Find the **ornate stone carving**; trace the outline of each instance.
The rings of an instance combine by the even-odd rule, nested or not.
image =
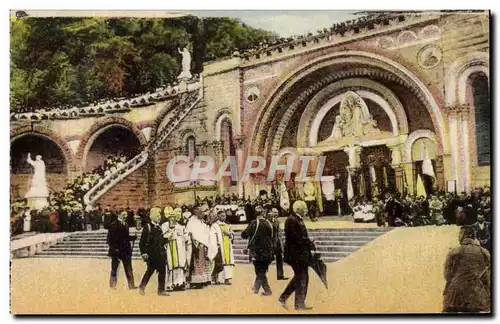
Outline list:
[[[255,103],[260,97],[260,91],[258,87],[256,86],[252,86],[248,88],[247,88],[245,92],[245,100],[250,103]]]
[[[418,37],[413,31],[405,30],[407,31],[403,31],[398,35],[397,40],[398,45],[400,45],[416,41],[417,39],[418,41]]]
[[[418,34],[419,36],[419,38],[423,39],[428,38],[441,36],[441,31],[439,27],[435,25],[430,25],[421,29]]]
[[[442,52],[440,48],[438,46],[434,45],[427,45],[420,50],[417,55],[417,59],[420,66],[424,68],[430,69],[435,67],[436,66],[441,62],[442,56]]]
[[[377,128],[377,124],[376,122],[369,113],[368,108],[362,98],[354,92],[348,91],[342,100],[340,106],[340,114],[336,116],[335,123],[332,132],[332,134],[328,140],[338,140],[344,137],[354,137],[356,138],[365,136],[365,135],[378,133],[381,131]]]

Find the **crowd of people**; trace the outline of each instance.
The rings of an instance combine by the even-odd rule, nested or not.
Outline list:
[[[363,30],[372,30],[378,25],[389,25],[391,20],[404,21],[406,17],[402,14],[374,13],[369,13],[358,18],[343,22],[335,23],[328,28],[317,30],[316,34],[310,33],[303,35],[297,35],[289,37],[280,37],[266,42],[262,42],[257,45],[254,45],[247,48],[239,48],[234,50],[234,55],[239,55],[245,57],[251,55],[258,55],[261,53],[270,52],[276,50],[280,51],[281,47],[298,45],[303,43],[305,47],[306,42],[316,41],[320,38],[335,36],[339,36],[343,37],[350,32],[357,34]]]
[[[109,253],[112,267],[110,279],[110,287],[116,290],[117,280],[117,270],[119,263],[123,262],[129,289],[139,288],[140,294],[144,295],[150,278],[154,272],[158,272],[158,280],[157,293],[162,296],[168,295],[167,291],[181,291],[187,289],[200,289],[212,284],[217,285],[222,284],[231,286],[234,269],[234,257],[232,244],[234,236],[230,226],[225,221],[225,213],[217,211],[205,204],[184,211],[179,207],[169,205],[162,209],[158,207],[151,208],[148,213],[141,209],[137,218],[126,212],[119,214],[111,213],[105,226],[108,230]],[[147,268],[138,287],[135,286],[131,260],[134,242],[137,238],[135,230],[143,228],[139,242],[139,246],[142,259],[147,264]]]
[[[84,199],[85,194],[94,186],[119,168],[134,156],[136,152],[125,153],[107,157],[104,163],[90,172],[86,172],[67,185],[60,191],[50,192],[48,206],[38,210],[29,210],[26,199],[18,199],[11,206],[11,232],[14,234],[22,233],[24,227],[39,232],[78,231],[87,230],[87,225],[92,225],[91,229],[97,229],[95,222],[102,224],[102,212],[99,216],[95,215],[97,211],[91,211],[85,208]],[[24,225],[26,218],[29,222],[29,225]],[[97,219],[101,219],[99,223]]]
[[[138,218],[126,212],[111,214],[105,227],[109,230],[107,239],[111,261],[110,288],[117,289],[117,271],[119,264],[123,263],[129,289],[139,289],[140,295],[145,295],[147,286],[153,273],[157,271],[158,277],[157,294],[161,296],[169,295],[168,291],[182,291],[188,289],[201,289],[210,285],[231,285],[235,269],[233,245],[235,234],[227,222],[225,212],[203,202],[188,208],[182,208],[175,205],[169,205],[164,208],[154,207],[147,212],[140,211]],[[278,300],[286,308],[286,302],[292,293],[296,292],[295,305],[296,310],[311,309],[305,305],[308,281],[308,266],[315,246],[309,238],[302,219],[307,214],[307,207],[304,201],[296,201],[285,223],[285,244],[283,248],[277,209],[269,205],[257,205],[255,209],[256,216],[241,233],[241,238],[249,240],[245,252],[254,266],[256,276],[252,290],[254,294],[258,294],[262,287],[262,296],[272,296],[272,291],[266,276],[270,263],[275,259],[277,264],[276,276],[278,280],[288,280],[284,275],[283,267],[284,261],[293,267],[294,276]],[[143,230],[138,243],[142,259],[148,265],[139,285],[135,286],[132,258],[133,245],[137,238],[137,230]]]

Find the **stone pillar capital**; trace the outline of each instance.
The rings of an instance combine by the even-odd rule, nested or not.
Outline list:
[[[460,116],[467,116],[469,113],[471,109],[471,106],[468,104],[454,104],[456,105],[451,105],[446,107],[446,110],[449,115]]]
[[[348,155],[349,159],[349,168],[359,168],[361,165],[361,152],[362,148],[359,146],[349,146],[344,148],[344,153],[345,151]]]
[[[404,148],[403,144],[396,144],[398,145],[388,146],[391,150],[391,164],[393,168],[395,168],[400,167],[402,162],[403,162],[402,156],[403,152],[403,148]]]

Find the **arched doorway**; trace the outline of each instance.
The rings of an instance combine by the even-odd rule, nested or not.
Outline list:
[[[126,126],[118,124],[114,124],[105,127],[94,134],[87,145],[88,149],[83,167],[85,172],[91,171],[103,165],[106,159],[124,156],[128,160],[140,152],[141,143],[135,134]]]
[[[46,175],[48,186],[50,191],[59,191],[65,186],[67,179],[67,174],[68,170],[67,159],[61,147],[53,140],[48,136],[36,133],[25,133],[15,137],[11,141],[10,155],[11,181],[11,199],[22,199],[28,190],[30,180],[34,169],[27,163],[27,155],[31,152],[31,158],[35,159],[36,155],[40,155],[45,163],[46,167]]]
[[[321,154],[325,156],[327,165],[331,159],[343,162],[339,169],[344,169],[343,173],[352,178],[353,196],[371,196],[373,191],[371,187],[377,185],[380,194],[385,190],[397,190],[403,194],[403,178],[404,178],[402,153],[404,144],[410,133],[425,130],[435,134],[437,149],[440,155],[450,152],[446,139],[443,113],[435,98],[424,82],[406,67],[379,54],[357,51],[346,51],[333,53],[308,62],[298,69],[294,71],[277,86],[259,112],[252,131],[248,154],[273,155],[284,147],[293,147],[302,153]],[[356,104],[356,119],[362,121],[355,126],[348,126],[352,129],[346,134],[335,125],[347,125],[351,118],[342,111],[342,103],[349,95]],[[333,153],[342,156],[347,154],[348,158],[341,159],[334,157]],[[352,128],[358,129],[353,133]]]

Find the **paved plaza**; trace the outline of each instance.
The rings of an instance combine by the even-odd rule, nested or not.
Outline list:
[[[108,289],[109,260],[68,258],[61,259],[27,258],[12,260],[11,312],[15,314],[83,314],[87,313],[104,314],[296,314],[296,310],[284,310],[276,300],[288,281],[276,281],[276,268],[272,266],[268,275],[273,292],[272,296],[253,295],[250,288],[254,278],[253,267],[249,265],[237,265],[233,286],[212,286],[205,289],[171,293],[169,297],[156,296],[156,276],[153,277],[146,290],[146,296],[139,295],[137,291],[127,291],[123,268],[119,269],[119,285],[116,291]],[[450,248],[457,246],[458,227],[452,226],[439,227],[430,226],[413,228],[398,228],[376,239],[355,253],[335,263],[328,264],[329,290],[325,289],[316,275],[310,269],[310,283],[306,303],[314,307],[309,313],[332,314],[369,313],[436,313],[441,311],[444,285],[443,268],[446,254]],[[137,284],[145,269],[144,262],[134,260],[133,265]],[[292,276],[292,269],[287,266],[285,270],[287,276]],[[292,298],[287,305],[293,306]]]

